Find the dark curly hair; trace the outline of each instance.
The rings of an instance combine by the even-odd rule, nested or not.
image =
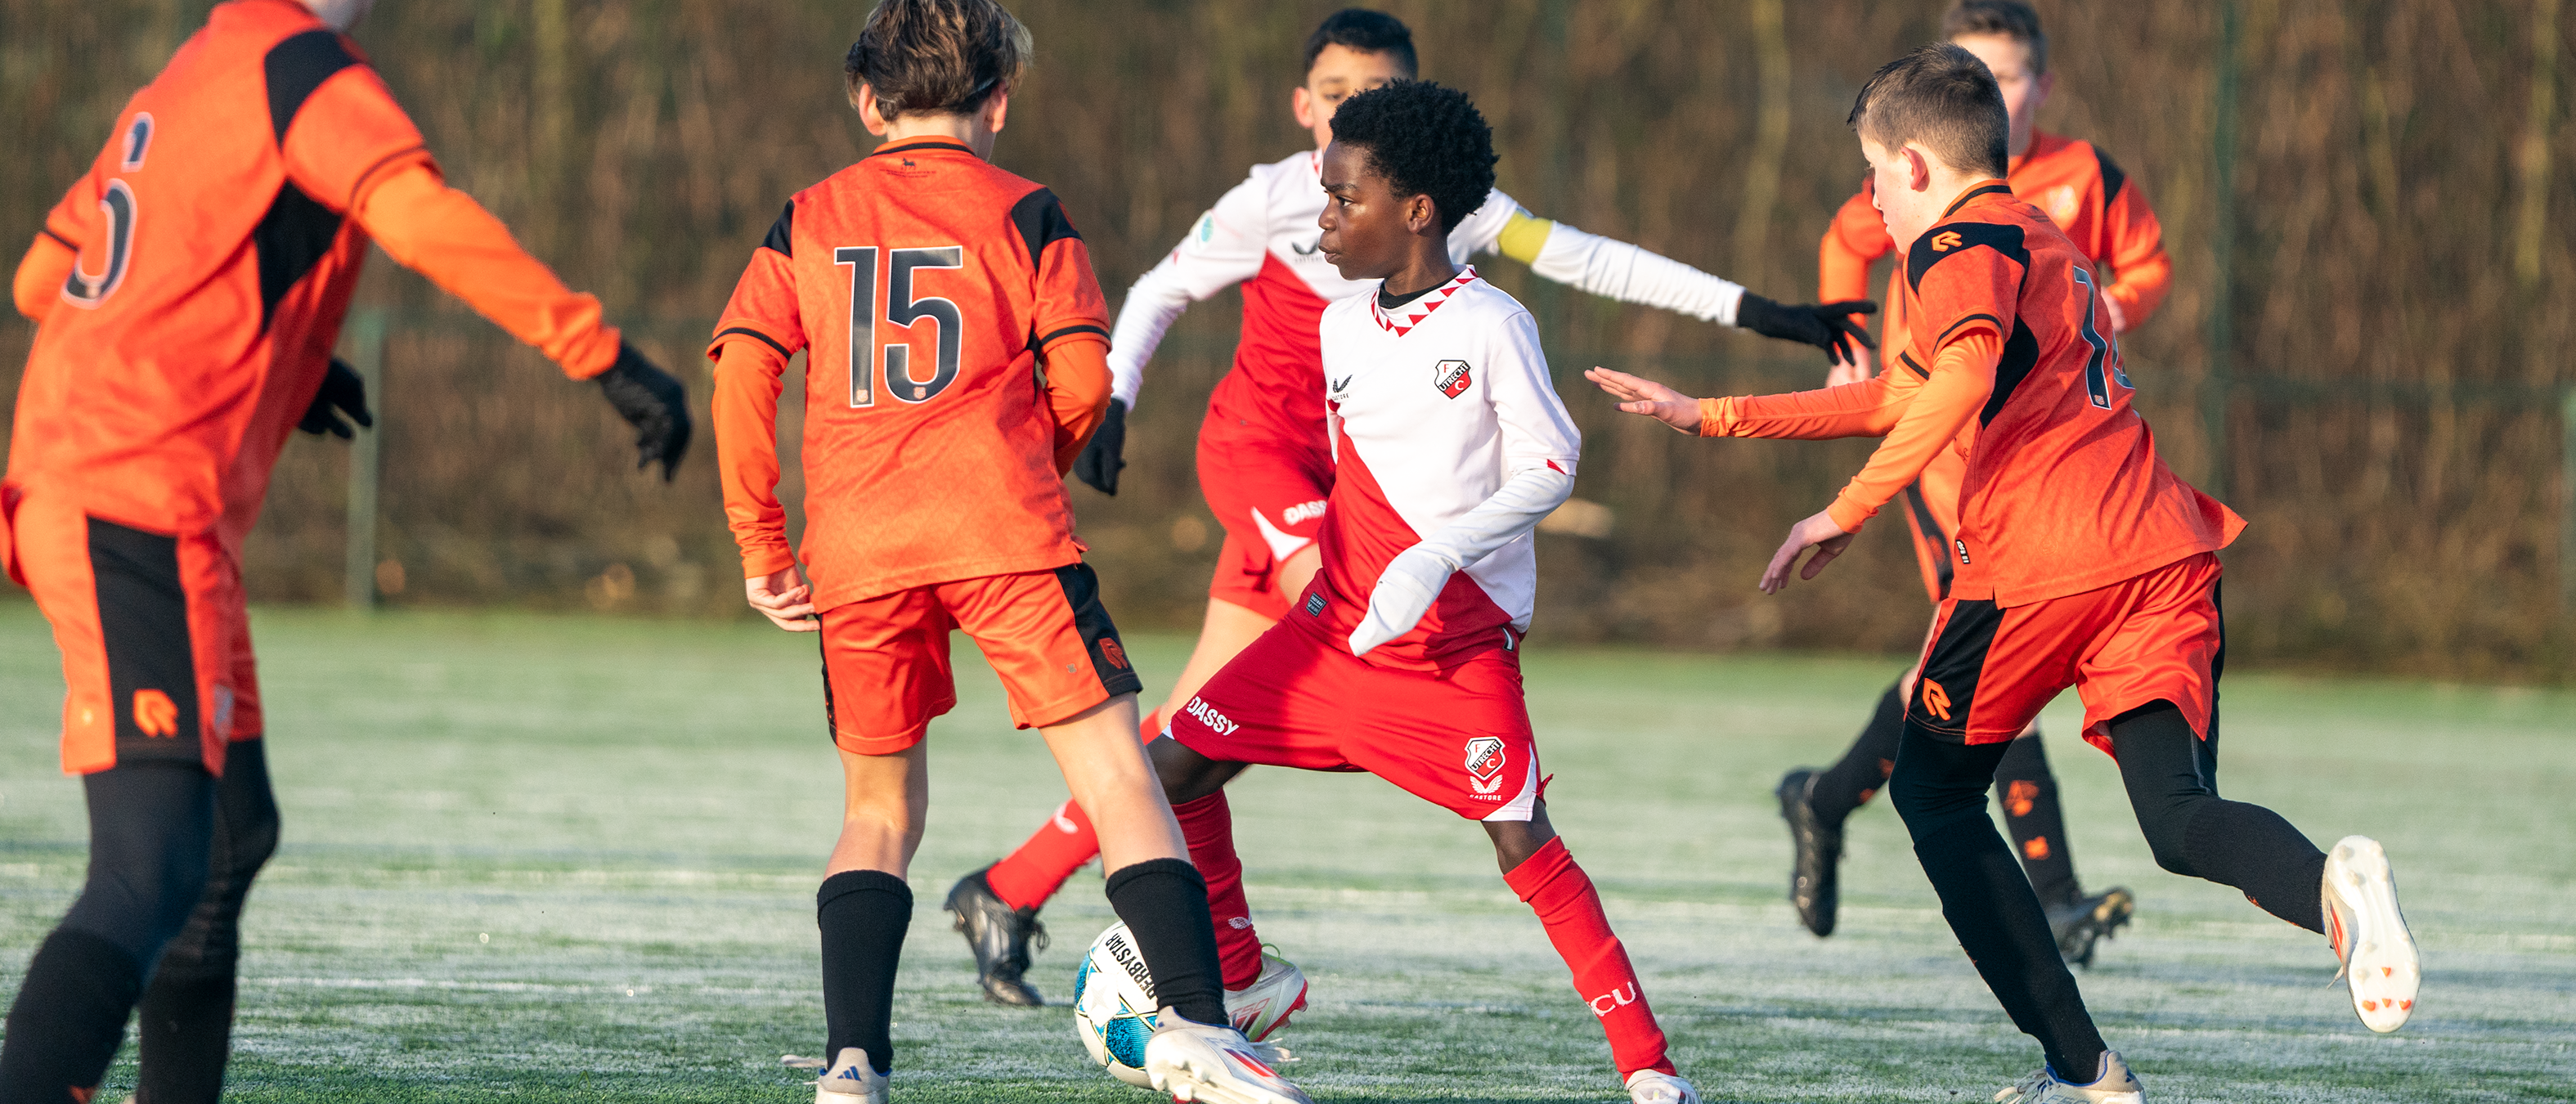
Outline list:
[[[1445,234],[1483,204],[1495,183],[1492,130],[1467,94],[1429,81],[1399,81],[1358,93],[1343,102],[1333,118],[1334,141],[1367,149],[1370,164],[1400,196],[1427,195],[1434,201]]]

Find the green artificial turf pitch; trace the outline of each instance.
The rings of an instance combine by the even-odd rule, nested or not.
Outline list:
[[[750,624],[534,616],[262,610],[257,625],[285,844],[251,898],[231,1100],[802,1100],[807,1079],[778,1061],[822,1044],[812,893],[837,826],[839,775],[823,735],[814,643]],[[2321,843],[2358,831],[2387,842],[2427,965],[2421,1009],[2402,1034],[2375,1038],[2357,1024],[2322,940],[2263,915],[2230,890],[2155,869],[2104,756],[2074,740],[2071,696],[2046,717],[2085,883],[2133,887],[2140,915],[2081,978],[2090,1006],[2161,1102],[2576,1100],[2576,708],[2576,694],[2250,675],[2227,682],[2223,792],[2276,807]],[[1828,941],[1806,935],[1784,901],[1787,845],[1769,790],[1784,769],[1837,755],[1900,662],[1890,659],[1539,649],[1525,661],[1554,819],[1603,892],[1686,1073],[1715,1101],[1979,1101],[2039,1063],[2035,1046],[2011,1029],[1950,937],[1891,810],[1867,807],[1851,822],[1841,930]],[[1320,1101],[1618,1101],[1604,1041],[1534,920],[1501,883],[1481,832],[1370,777],[1257,770],[1234,785],[1233,806],[1260,931],[1310,974],[1314,1002],[1285,1035],[1304,1060],[1289,1068]],[[1031,1012],[985,1005],[939,903],[952,881],[1016,844],[1063,795],[1039,740],[1009,727],[995,680],[960,641],[961,708],[933,727],[934,814],[912,878],[918,907],[897,996],[897,1101],[1152,1101],[1089,1066],[1062,1006]],[[80,788],[55,766],[60,683],[49,637],[28,605],[0,605],[0,991],[7,991],[78,886],[85,858]],[[1045,916],[1055,938],[1032,977],[1062,1001],[1081,947],[1110,920],[1096,869],[1078,874]],[[1186,640],[1137,637],[1129,646],[1158,692],[1184,655]],[[120,1100],[133,1082],[130,1043],[100,1099]]]

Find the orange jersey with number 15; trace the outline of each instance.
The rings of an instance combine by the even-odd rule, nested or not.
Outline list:
[[[795,196],[757,250],[724,312],[708,354],[719,361],[715,416],[728,515],[751,578],[789,566],[772,440],[779,372],[794,352],[808,352],[802,461],[806,483],[803,559],[812,574],[817,610],[935,582],[1064,567],[1081,559],[1058,462],[1065,444],[1055,396],[1078,370],[1106,401],[1107,310],[1084,244],[1049,190],[990,165],[951,139],[891,141],[857,163]]]

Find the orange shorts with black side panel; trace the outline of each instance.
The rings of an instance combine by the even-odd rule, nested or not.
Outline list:
[[[858,755],[891,755],[920,743],[930,720],[953,709],[956,700],[950,655],[950,630],[960,628],[973,637],[1001,678],[1015,725],[1024,729],[1057,724],[1120,694],[1141,692],[1142,685],[1099,598],[1097,578],[1087,565],[1075,564],[1057,569],[941,582],[838,605],[820,614],[827,721],[836,746]]]
[[[66,682],[61,760],[68,773],[85,774],[143,760],[194,763],[220,775],[229,742],[259,738],[263,724],[238,562],[213,533],[173,537],[90,516],[66,497],[36,493],[17,503],[11,525],[14,563],[54,631]]]
[[[2207,737],[2223,663],[2224,639],[2218,592],[2221,569],[2215,554],[2203,552],[2113,585],[2003,609],[1991,601],[1943,601],[1907,713],[1907,721],[1945,740],[1982,744],[2012,740],[2061,690],[2074,686],[2085,705],[2084,737],[2109,753],[2109,722],[2124,713],[2165,699],[2180,709],[2195,732]]]

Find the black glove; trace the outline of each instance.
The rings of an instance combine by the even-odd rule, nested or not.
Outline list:
[[[296,427],[302,431],[319,436],[327,433],[345,440],[353,439],[354,429],[337,414],[344,411],[359,426],[373,428],[373,418],[367,407],[364,381],[350,366],[333,356],[317,393]]]
[[[1126,466],[1123,457],[1124,424],[1127,407],[1125,402],[1112,398],[1095,433],[1073,463],[1072,471],[1077,478],[1106,495],[1115,497],[1120,471]]]
[[[1735,324],[1764,336],[1816,346],[1826,351],[1831,363],[1843,364],[1850,355],[1842,342],[1848,337],[1873,350],[1879,346],[1852,317],[1878,313],[1878,303],[1865,300],[1845,301],[1816,305],[1787,306],[1748,292],[1741,299]]]
[[[622,342],[617,359],[610,369],[596,377],[610,403],[637,431],[640,468],[647,468],[657,461],[663,464],[665,481],[670,481],[689,444],[692,428],[683,384],[651,363],[629,345]]]

